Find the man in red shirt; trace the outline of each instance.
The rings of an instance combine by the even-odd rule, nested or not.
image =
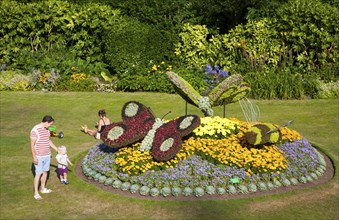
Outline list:
[[[49,193],[52,191],[46,188],[47,172],[49,171],[50,167],[51,154],[50,147],[57,151],[57,148],[50,139],[50,131],[47,129],[54,123],[54,119],[49,115],[43,116],[42,122],[33,127],[30,133],[30,143],[34,166],[35,166],[34,189],[34,198],[37,200],[41,200],[42,198],[39,194],[38,187],[41,182],[41,193]]]

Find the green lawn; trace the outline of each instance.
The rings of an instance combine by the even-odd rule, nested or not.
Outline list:
[[[331,181],[322,185],[280,194],[240,199],[208,201],[204,200],[190,201],[155,201],[147,199],[138,199],[117,195],[101,190],[77,177],[72,171],[70,174],[71,185],[66,186],[59,184],[56,174],[52,171],[47,186],[53,190],[52,194],[42,195],[44,199],[40,201],[33,200],[33,177],[31,171],[32,160],[29,142],[29,132],[34,125],[40,122],[44,114],[51,114],[56,120],[57,131],[64,131],[64,139],[52,138],[56,145],[66,145],[72,162],[76,162],[91,148],[98,142],[91,137],[87,136],[80,132],[81,125],[86,124],[93,128],[97,120],[97,111],[101,108],[105,108],[112,120],[117,121],[121,119],[121,108],[125,102],[132,100],[139,101],[151,108],[156,116],[161,117],[170,111],[166,118],[172,118],[185,114],[185,102],[177,95],[153,93],[80,93],[0,92],[0,109],[1,113],[0,126],[1,174],[0,178],[1,196],[0,219],[7,219],[339,219],[339,186],[337,173]],[[261,114],[261,121],[281,124],[289,120],[295,120],[290,127],[298,131],[305,137],[315,144],[333,160],[338,168],[339,100],[335,100],[294,100],[252,101],[260,106]],[[238,103],[226,106],[226,117],[235,117],[245,120]],[[188,112],[203,116],[198,109],[192,106],[188,106]],[[216,115],[223,116],[223,107],[213,109]],[[53,153],[52,165],[56,165],[54,151]]]

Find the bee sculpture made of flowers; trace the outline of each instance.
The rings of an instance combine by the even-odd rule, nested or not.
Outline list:
[[[282,134],[280,130],[280,128],[285,127],[289,125],[294,121],[291,120],[280,126],[274,126],[273,124],[267,123],[260,123],[256,124],[249,128],[245,134],[245,137],[248,143],[252,145],[261,145],[269,143],[278,143],[282,138]]]
[[[248,144],[253,146],[257,146],[267,144],[274,144],[280,142],[282,138],[281,128],[289,126],[293,121],[293,119],[279,126],[275,125],[271,123],[258,123],[260,116],[260,111],[259,107],[246,98],[245,98],[241,100],[240,99],[239,103],[245,118],[248,123],[253,125],[245,132],[244,136]]]
[[[140,140],[144,139],[141,144],[141,151],[150,150],[155,160],[162,161],[166,161],[174,157],[181,148],[182,138],[183,137],[189,134],[200,125],[200,118],[196,115],[186,115],[167,122],[161,119],[155,118],[151,110],[139,102],[131,101],[125,104],[122,109],[122,117],[123,121],[119,122],[115,122],[107,126],[101,134],[101,138],[106,145],[115,148],[126,146]]]

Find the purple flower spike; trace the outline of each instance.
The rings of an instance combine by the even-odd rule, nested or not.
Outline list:
[[[206,72],[205,70],[206,75],[210,74],[212,71],[213,70],[211,65],[209,64],[207,64],[206,67]]]
[[[223,77],[227,77],[229,74],[228,72],[224,70],[220,70],[219,72],[219,76]]]

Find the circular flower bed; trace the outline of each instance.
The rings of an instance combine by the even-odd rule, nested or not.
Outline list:
[[[201,125],[183,140],[181,149],[173,158],[167,161],[156,161],[153,157],[151,151],[144,148],[141,142],[118,149],[111,148],[103,144],[93,147],[83,159],[82,168],[84,175],[101,183],[121,190],[146,196],[176,196],[181,195],[188,196],[193,195],[199,197],[204,195],[246,193],[269,190],[279,187],[299,184],[313,181],[322,175],[326,170],[326,163],[323,156],[304,138],[297,132],[286,127],[280,128],[281,136],[281,142],[274,144],[266,144],[255,146],[248,144],[244,135],[252,124],[238,120],[216,117],[201,118]]]

